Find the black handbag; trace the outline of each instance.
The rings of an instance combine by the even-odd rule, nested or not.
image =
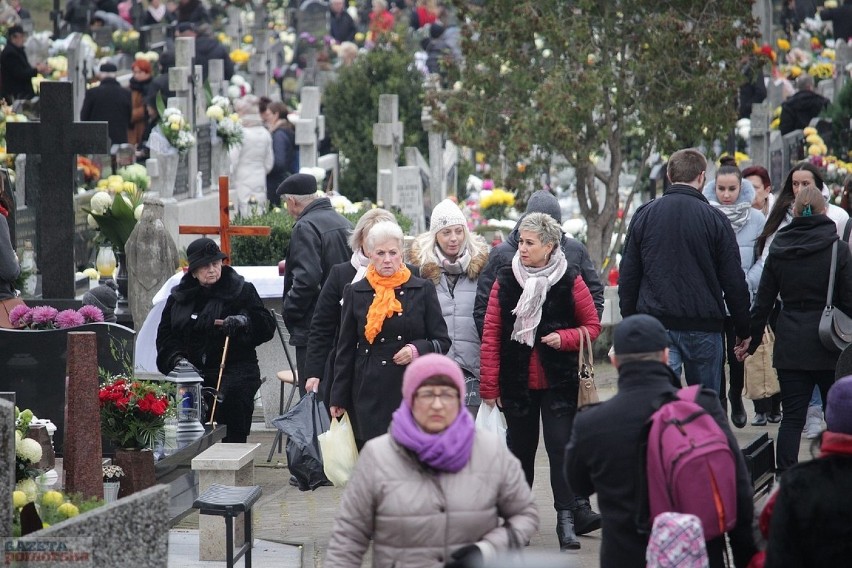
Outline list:
[[[832,247],[832,255],[826,304],[820,319],[818,332],[820,341],[827,350],[835,352],[841,352],[852,343],[852,318],[837,308],[833,304],[834,286],[836,273],[838,241],[835,241]]]

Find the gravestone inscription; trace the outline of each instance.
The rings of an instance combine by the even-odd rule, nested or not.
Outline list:
[[[416,166],[404,166],[397,169],[397,182],[394,202],[401,212],[412,220],[411,235],[417,235],[425,231],[425,222],[423,200],[423,186],[420,168]]]

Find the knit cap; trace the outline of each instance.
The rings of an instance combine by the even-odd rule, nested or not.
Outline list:
[[[409,364],[404,373],[402,389],[403,400],[412,406],[414,396],[419,387],[428,379],[439,375],[449,377],[453,382],[459,393],[460,401],[463,401],[465,394],[465,382],[461,368],[453,359],[441,354],[430,353],[416,358],[413,362]]]
[[[836,381],[829,391],[827,397],[825,419],[828,431],[836,433],[848,434],[852,435],[852,376],[847,376]]]
[[[555,196],[546,190],[538,190],[531,195],[527,203],[526,213],[538,212],[547,214],[560,224],[562,223],[562,218],[561,209],[558,201]]]
[[[468,221],[456,203],[449,199],[445,199],[434,207],[430,220],[430,232],[434,235],[444,228],[455,225],[461,225],[466,226]]]
[[[109,322],[116,322],[115,310],[118,302],[117,285],[112,279],[107,279],[104,284],[91,289],[82,296],[82,305],[92,305],[100,309],[104,316],[104,321]]]

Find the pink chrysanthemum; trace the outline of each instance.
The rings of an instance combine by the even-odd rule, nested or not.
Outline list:
[[[84,318],[85,323],[104,322],[104,317],[102,311],[94,305],[83,305],[77,312]]]
[[[50,306],[37,306],[32,309],[32,325],[45,329],[49,329],[53,327],[58,310]]]
[[[31,308],[25,305],[18,305],[11,310],[9,314],[10,323],[14,327],[21,328],[28,324],[28,318],[31,322]]]
[[[71,309],[60,311],[56,316],[55,321],[59,329],[63,329],[75,327],[85,324],[85,318],[75,310]]]

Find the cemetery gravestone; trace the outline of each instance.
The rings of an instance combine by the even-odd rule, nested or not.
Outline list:
[[[206,113],[206,98],[204,89],[203,72],[202,66],[195,64],[193,75],[193,88],[195,101],[194,112],[194,131],[196,138],[196,172],[202,172],[202,188],[211,187],[212,182],[210,174],[211,169],[211,141],[210,120]],[[191,178],[192,184],[190,194],[197,197],[195,183],[197,174]]]
[[[0,399],[0,535],[11,535],[13,512],[12,494],[15,484],[15,469],[16,465],[15,450],[15,437],[14,404],[6,400]]]
[[[322,0],[305,0],[300,5],[296,16],[297,46],[296,60],[304,67],[307,63],[309,54],[317,51],[323,48],[325,36],[329,35],[329,26],[328,22],[329,12],[328,2]]]
[[[195,126],[193,91],[193,71],[192,60],[195,54],[195,42],[193,37],[180,37],[175,40],[175,66],[169,70],[169,87],[177,96],[168,100],[168,106],[178,108],[191,126]],[[174,188],[174,195],[181,195],[189,192],[189,184],[194,182],[197,169],[197,147],[193,146],[182,157],[178,165],[178,172]],[[163,197],[173,197],[166,193]]]
[[[399,152],[403,136],[403,124],[398,121],[398,95],[392,94],[380,94],[379,99],[379,113],[378,122],[373,127],[373,144],[378,148],[377,171],[379,182],[377,189],[377,202],[388,208],[393,201],[393,189],[396,185],[396,172]],[[382,183],[381,179],[383,170],[390,173],[390,183]]]
[[[320,114],[320,90],[316,87],[303,87],[301,94],[301,106],[299,118],[295,120],[295,142],[299,147],[300,167],[315,167],[317,163],[318,144],[325,136],[325,117]]]
[[[794,165],[804,158],[803,147],[803,141],[804,139],[802,130],[796,130],[782,136],[782,148],[783,152],[782,159],[782,166],[783,164],[781,179],[782,183]]]
[[[778,131],[773,131],[770,136],[769,165],[768,169],[773,188],[780,188],[783,184],[785,176],[781,173],[784,171],[783,148],[783,141]]]
[[[397,168],[397,179],[396,194],[394,202],[399,208],[402,213],[412,220],[411,235],[417,235],[425,231],[425,220],[423,202],[423,189],[420,168],[416,166],[405,166]]]
[[[134,368],[132,359],[134,335],[133,331],[121,325],[105,323],[97,323],[64,330],[27,331],[0,329],[0,391],[16,392],[18,407],[31,409],[37,417],[50,419],[58,428],[54,436],[54,445],[58,453],[63,453],[66,433],[65,422],[67,358],[67,337],[70,331],[94,331],[97,337],[96,365],[111,374],[126,373]]]
[[[73,115],[73,86],[67,82],[46,81],[41,84],[41,120],[35,123],[7,123],[7,150],[11,153],[41,154],[42,160],[41,175],[36,218],[38,235],[38,264],[42,274],[42,296],[48,298],[73,298],[75,294],[73,240],[68,237],[74,234],[74,194],[76,170],[76,154],[81,153],[104,153],[109,151],[107,122],[84,123],[75,121]]]
[[[73,331],[67,334],[68,349],[65,421],[66,433],[63,462],[64,488],[68,493],[80,493],[87,497],[103,497],[102,453],[99,403],[98,392],[99,384],[98,375],[97,338],[95,332]]]
[[[752,105],[750,137],[750,154],[754,164],[760,165],[766,167],[769,163],[769,147],[771,115],[771,110],[768,104],[764,103]]]
[[[248,65],[253,92],[259,97],[266,97],[269,93],[270,64],[267,55],[267,51],[269,32],[266,28],[263,20],[261,20],[262,26],[258,25],[253,31],[254,44],[255,49],[249,60]]]
[[[430,168],[429,185],[431,206],[433,206],[439,203],[445,198],[446,194],[443,181],[444,176],[443,165],[443,133],[437,126],[431,115],[431,107],[425,106],[422,111],[421,121],[425,130],[428,132],[429,156],[429,164]]]
[[[843,40],[837,40],[835,48],[835,67],[838,71],[835,78],[835,93],[839,95],[849,78],[849,74],[845,71],[850,63],[852,63],[852,44]]]

